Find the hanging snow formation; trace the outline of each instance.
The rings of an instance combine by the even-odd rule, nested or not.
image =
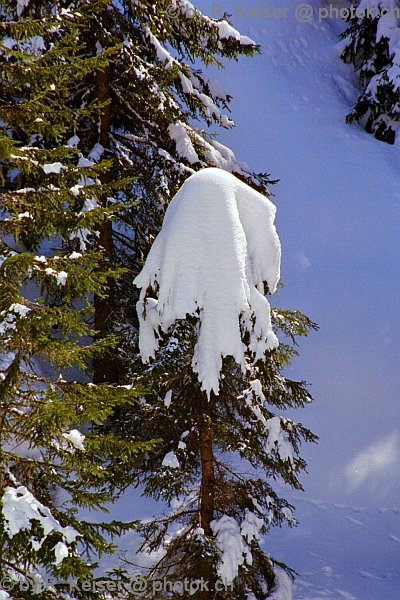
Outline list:
[[[209,395],[212,390],[218,395],[222,358],[230,355],[245,370],[244,346],[240,330],[250,332],[249,349],[253,352],[256,360],[263,357],[265,351],[278,346],[278,341],[272,329],[269,304],[264,295],[264,281],[268,284],[269,293],[274,293],[279,279],[281,250],[280,243],[274,224],[276,208],[271,201],[229,173],[217,168],[206,168],[189,177],[171,202],[166,212],[162,229],[154,242],[144,267],[133,283],[142,290],[137,307],[140,321],[140,350],[144,363],[154,357],[158,346],[158,330],[166,332],[176,319],[183,319],[189,314],[199,316],[199,330],[192,363],[193,370],[197,373],[203,389]],[[149,286],[158,292],[158,299],[146,297]]]

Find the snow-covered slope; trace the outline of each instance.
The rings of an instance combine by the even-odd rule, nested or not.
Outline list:
[[[319,445],[302,449],[309,464],[309,475],[303,478],[306,493],[294,498],[299,528],[275,531],[268,542],[271,552],[289,562],[301,575],[294,588],[294,600],[340,599],[373,600],[397,600],[400,596],[400,459],[399,346],[400,322],[398,306],[400,287],[400,148],[379,142],[355,125],[345,125],[345,119],[358,92],[353,70],[339,61],[338,34],[344,27],[338,18],[318,20],[318,9],[330,6],[313,0],[314,14],[310,22],[300,22],[294,17],[298,1],[275,0],[274,7],[288,8],[285,19],[242,16],[256,5],[245,4],[242,15],[233,2],[221,7],[232,14],[232,25],[261,44],[261,56],[227,65],[227,71],[216,74],[234,98],[232,105],[236,129],[221,136],[220,140],[230,146],[241,160],[281,181],[272,189],[277,210],[277,228],[282,244],[282,279],[287,287],[273,301],[284,307],[299,308],[320,324],[321,331],[302,343],[292,374],[311,381],[315,404],[294,415],[321,436]],[[211,16],[211,2],[197,2],[197,6]],[[331,5],[342,9],[344,2]]]
[[[285,561],[296,569],[299,575],[293,586],[293,600],[395,600],[399,599],[400,581],[399,559],[400,555],[400,501],[396,508],[382,505],[373,508],[365,506],[330,503],[296,495],[292,500],[297,508],[296,515],[300,521],[298,527],[290,530],[278,530],[271,532],[267,546],[276,558]]]

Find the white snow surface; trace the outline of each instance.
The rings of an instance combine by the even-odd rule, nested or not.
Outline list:
[[[1,311],[0,317],[3,317],[2,321],[0,324],[0,334],[6,334],[7,332],[16,328],[17,319],[17,315],[21,318],[25,318],[31,309],[19,303],[13,303],[7,311]]]
[[[284,461],[288,460],[293,464],[293,449],[291,444],[287,440],[283,430],[281,428],[281,418],[277,416],[267,420],[266,424],[266,428],[268,431],[268,435],[266,443],[266,450],[269,452],[276,448],[282,460]]]
[[[88,156],[89,160],[95,161],[97,163],[101,161],[101,158],[105,150],[105,149],[100,143],[96,143],[90,152]]]
[[[180,468],[180,464],[174,452],[170,450],[170,452],[166,454],[162,462],[162,466],[166,467],[175,468]]]
[[[245,518],[241,525],[241,532],[242,536],[246,538],[249,543],[254,539],[259,540],[260,538],[260,531],[264,524],[264,520],[248,509],[246,507],[245,512]]]
[[[58,174],[62,171],[60,170],[65,170],[68,168],[59,162],[54,162],[56,163],[52,163],[44,164],[42,168],[46,174],[54,173]]]
[[[73,135],[67,142],[67,147],[76,147],[78,146],[80,142],[80,138],[76,135]]]
[[[284,570],[278,567],[274,569],[276,583],[274,588],[271,592],[271,600],[292,600],[292,582],[290,578]]]
[[[19,315],[20,317],[24,318],[29,313],[31,309],[19,303],[15,303],[10,306],[9,311]]]
[[[55,556],[56,558],[54,562],[55,565],[59,565],[65,557],[69,555],[68,547],[62,542],[58,542],[54,548]]]
[[[168,408],[170,406],[172,397],[172,390],[169,390],[166,394],[164,400],[164,405]]]
[[[25,8],[29,5],[29,1],[31,0],[17,0],[17,15],[20,16],[21,16],[24,9]]]
[[[215,536],[217,545],[221,553],[221,562],[218,567],[218,574],[223,582],[229,585],[235,578],[238,574],[239,566],[245,563],[252,565],[252,555],[242,536],[238,523],[234,518],[224,514],[220,519],[212,521],[210,525]]]
[[[57,273],[56,277],[58,285],[66,285],[66,282],[68,275],[65,271],[59,271],[61,272]]]
[[[200,162],[200,160],[194,148],[187,132],[184,124],[178,121],[177,123],[169,125],[168,129],[168,133],[172,140],[174,140],[176,145],[176,149],[180,157],[187,159],[190,164],[194,164]]]
[[[162,229],[152,247],[144,267],[134,282],[141,290],[138,311],[140,322],[140,350],[144,363],[154,357],[158,346],[157,333],[160,327],[165,333],[176,319],[183,319],[188,314],[199,316],[199,331],[192,364],[193,370],[197,373],[203,389],[209,394],[213,391],[218,394],[222,358],[230,355],[245,369],[244,353],[245,347],[242,341],[240,327],[250,332],[249,348],[253,351],[256,359],[262,357],[266,350],[278,346],[278,341],[272,329],[269,303],[263,294],[263,286],[266,281],[272,294],[279,280],[281,251],[279,239],[274,225],[275,207],[271,201],[230,174],[215,168],[207,168],[191,176],[175,196],[167,210]],[[145,297],[149,286],[158,289],[158,299]]]
[[[150,29],[146,29],[146,35],[150,42],[156,50],[157,58],[159,62],[166,64],[167,69],[171,68],[175,61],[169,52],[164,48],[156,37],[151,33]]]
[[[218,29],[219,36],[220,40],[232,38],[239,42],[242,45],[254,45],[255,43],[253,40],[246,36],[241,35],[238,30],[232,27],[227,21],[223,20],[216,23],[215,24]]]
[[[83,156],[80,156],[78,162],[78,167],[91,167],[95,165],[94,161],[87,158]]]
[[[62,434],[65,438],[67,440],[77,449],[84,450],[84,444],[85,436],[78,431],[77,429],[73,429],[67,433]]]
[[[43,529],[44,537],[40,540],[32,539],[33,546],[36,550],[40,548],[46,537],[53,531],[61,532],[66,543],[70,543],[74,541],[79,534],[72,526],[62,527],[58,521],[52,515],[50,509],[39,502],[25,486],[20,486],[16,488],[10,487],[6,487],[2,498],[2,510],[5,522],[5,529],[9,537],[13,537],[22,529],[31,531],[31,519],[38,520]],[[55,546],[56,564],[59,564],[68,553],[68,550],[64,543],[60,542]]]
[[[3,371],[7,370],[15,359],[15,353],[11,352],[9,352],[5,354],[0,353],[0,373]]]

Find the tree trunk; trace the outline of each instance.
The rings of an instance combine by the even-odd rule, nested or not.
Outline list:
[[[200,516],[200,525],[207,536],[212,536],[212,530],[210,524],[214,517],[215,495],[215,477],[214,468],[213,445],[212,425],[210,417],[206,414],[204,426],[200,435],[200,449],[202,476],[201,485]]]
[[[103,298],[95,295],[94,300],[94,327],[97,332],[95,340],[103,339],[113,331],[113,324],[115,312],[115,282],[113,278],[107,278],[107,296]],[[118,383],[118,372],[116,355],[110,351],[94,359],[93,370],[93,377],[94,383]],[[98,244],[102,248],[104,256],[104,267],[114,262],[114,248],[111,221],[105,220],[99,228]],[[102,103],[110,100],[110,67],[96,71],[95,98]],[[106,150],[110,150],[111,112],[111,102],[104,107],[100,117],[98,143]],[[102,184],[111,183],[111,171],[107,171],[99,177]],[[105,194],[100,200],[102,206],[107,207],[107,195]]]
[[[212,420],[210,414],[210,401],[206,400],[207,406],[202,417],[202,424],[200,432],[201,485],[200,500],[200,525],[206,537],[213,537],[211,523],[214,518],[215,504],[216,482],[214,466],[213,443],[213,435]],[[200,594],[201,600],[208,600],[214,597],[214,589],[216,580],[215,565],[210,557],[204,557],[200,569],[200,577],[208,584],[208,592],[204,589]]]

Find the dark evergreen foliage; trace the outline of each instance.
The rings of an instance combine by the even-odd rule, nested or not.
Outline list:
[[[138,354],[136,302],[138,294],[132,283],[161,227],[166,206],[187,177],[208,165],[225,169],[268,196],[268,174],[255,174],[207,131],[206,125],[233,126],[227,114],[230,98],[200,67],[221,64],[222,59],[253,55],[259,48],[223,21],[214,21],[180,1],[173,16],[170,0],[151,2],[135,0],[27,0],[0,3],[0,63],[2,86],[0,91],[1,231],[0,305],[1,383],[2,493],[11,488],[29,492],[61,525],[46,536],[38,519],[12,536],[3,517],[1,527],[0,575],[26,581],[45,573],[55,576],[54,590],[42,589],[42,598],[66,597],[68,577],[93,581],[97,557],[113,550],[109,539],[134,525],[111,521],[96,525],[79,517],[79,507],[99,510],[132,484],[143,486],[144,494],[168,503],[170,510],[163,518],[135,525],[144,537],[143,548],[166,551],[147,576],[165,576],[171,581],[201,578],[215,583],[220,556],[211,523],[226,515],[240,525],[249,513],[264,522],[260,533],[266,534],[271,526],[294,522],[289,504],[273,488],[277,478],[300,490],[298,475],[306,466],[299,454],[301,440],[314,441],[316,436],[300,424],[278,417],[284,441],[293,448],[293,458],[281,456],[278,442],[269,447],[263,422],[286,408],[300,407],[311,400],[305,383],[288,380],[282,372],[293,356],[296,336],[305,334],[316,326],[299,312],[272,311],[281,342],[286,334],[289,339],[243,374],[233,360],[225,359],[220,394],[208,401],[191,369],[197,322],[195,316],[176,323],[165,336],[155,363],[143,366]],[[274,563],[255,537],[248,542],[253,562],[243,563],[233,587],[217,594],[198,592],[192,598],[246,598],[252,590],[258,600],[267,597],[275,584]],[[173,451],[179,460],[179,470],[161,465],[166,454]],[[68,546],[68,556],[56,563],[54,547],[60,542]],[[76,597],[97,598],[105,594],[94,587],[91,591],[73,590]],[[74,527],[80,536],[68,543],[61,528]],[[75,429],[84,433],[83,449],[73,445]],[[17,597],[32,598],[35,590],[28,586]],[[250,386],[256,378],[263,395]],[[168,391],[173,391],[170,405],[164,401]],[[125,577],[123,570],[116,570],[115,577]]]
[[[200,588],[192,598],[245,599],[251,591],[258,600],[268,597],[275,584],[275,568],[280,567],[293,574],[289,567],[274,560],[260,545],[267,540],[270,527],[296,524],[292,506],[274,489],[276,481],[284,482],[294,489],[302,490],[298,477],[307,465],[299,454],[301,442],[316,441],[317,437],[301,424],[277,415],[288,409],[303,407],[312,400],[305,382],[289,380],[282,372],[296,353],[296,338],[316,328],[315,324],[299,312],[272,310],[272,318],[281,342],[277,349],[268,352],[263,361],[259,361],[244,374],[233,359],[224,359],[219,395],[211,394],[210,401],[202,390],[191,365],[196,337],[196,318],[190,317],[184,321],[178,321],[166,335],[154,362],[149,365],[131,364],[136,373],[142,371],[139,381],[152,391],[147,394],[138,411],[136,406],[125,410],[113,421],[111,430],[120,431],[126,438],[145,441],[157,437],[160,441],[136,470],[136,483],[143,487],[144,495],[160,501],[170,509],[160,516],[137,527],[143,537],[142,551],[155,552],[158,558],[149,570],[144,571],[150,590],[152,580],[168,581],[175,594],[167,595],[165,586],[151,598],[179,597],[181,581],[207,581],[210,589],[208,596]],[[235,520],[239,529],[249,515],[251,519],[262,519],[261,540],[253,538],[248,545],[252,560],[244,561],[234,582],[215,594],[212,590],[218,580],[218,567],[221,563],[221,553],[212,530],[218,520],[227,516]],[[266,423],[273,418],[281,432],[279,440],[268,442]],[[212,466],[206,482],[204,476],[205,461],[204,457],[207,435],[210,439]],[[212,498],[210,515],[204,515],[204,485],[209,485]],[[178,459],[179,467],[164,466],[163,461],[171,451]],[[126,563],[136,563],[135,559],[127,557]],[[249,352],[248,363],[254,359]]]
[[[102,174],[110,168],[107,162],[85,166],[81,154],[71,139],[82,120],[95,126],[105,106],[94,100],[75,108],[68,104],[72,90],[79,87],[93,69],[105,68],[107,56],[94,58],[80,54],[82,48],[77,40],[93,9],[105,7],[104,1],[68,11],[47,10],[47,3],[32,1],[24,11],[13,2],[1,6],[3,17],[0,32],[0,66],[2,86],[0,92],[1,261],[0,272],[0,427],[1,449],[0,458],[2,511],[0,522],[0,579],[5,590],[19,598],[63,598],[70,588],[66,581],[71,577],[93,582],[97,560],[104,553],[112,553],[116,547],[111,541],[133,525],[106,518],[103,522],[82,517],[78,509],[104,510],[130,482],[133,465],[153,444],[125,441],[115,434],[93,435],[92,427],[108,418],[118,406],[137,404],[140,388],[90,384],[92,358],[105,353],[117,343],[113,335],[93,342],[93,296],[107,297],[108,283],[123,272],[122,268],[105,262],[102,249],[96,242],[98,229],[111,218],[119,205],[101,206],[99,199],[104,195],[110,197],[129,181],[101,183]],[[75,597],[102,597],[96,590],[89,594],[81,591]],[[52,577],[53,585],[47,585],[45,577]]]
[[[399,127],[400,117],[400,56],[397,49],[396,44],[400,19],[400,5],[396,2],[392,3],[389,10],[380,3],[369,2],[366,8],[362,2],[352,17],[347,18],[348,26],[341,36],[346,42],[341,58],[345,63],[352,63],[359,76],[359,80],[362,91],[346,121],[350,123],[356,121],[360,123],[368,133],[373,134],[378,140],[393,144]]]

